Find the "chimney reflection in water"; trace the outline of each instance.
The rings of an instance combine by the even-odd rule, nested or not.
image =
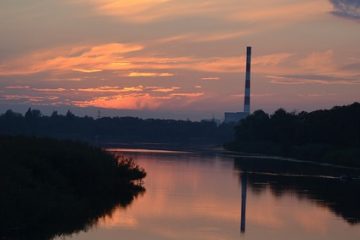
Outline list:
[[[246,207],[247,189],[247,173],[242,173],[241,179],[242,187],[241,204],[241,223],[240,230],[241,228],[241,233],[245,233],[246,221]]]

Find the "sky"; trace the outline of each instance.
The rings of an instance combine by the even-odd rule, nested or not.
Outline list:
[[[262,109],[270,113],[279,108],[284,108],[289,111],[307,111],[352,103],[360,100],[360,0],[139,0],[0,0],[0,113],[9,108],[21,111],[31,107],[47,112],[70,109],[76,113],[96,115],[98,108],[102,108],[102,114],[107,115],[125,114],[143,117],[198,119],[215,117],[222,118],[225,111],[243,111],[244,78],[246,46],[253,46],[252,85],[252,110]]]

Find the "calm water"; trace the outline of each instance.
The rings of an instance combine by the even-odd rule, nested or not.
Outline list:
[[[138,198],[126,209],[118,208],[110,216],[102,217],[96,226],[84,232],[57,239],[76,240],[114,239],[151,240],[173,239],[184,240],[281,239],[360,239],[360,208],[359,185],[357,181],[343,181],[338,178],[341,169],[322,168],[278,161],[274,164],[268,164],[268,159],[252,159],[211,154],[205,155],[179,152],[138,150],[124,149],[123,153],[127,156],[132,157],[147,171],[148,175],[145,180],[146,193]],[[247,211],[242,217],[242,206]]]

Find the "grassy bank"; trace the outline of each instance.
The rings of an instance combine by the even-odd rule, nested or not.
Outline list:
[[[140,184],[134,184],[146,176],[145,172],[130,160],[126,159],[119,160],[109,153],[86,144],[68,141],[61,141],[48,139],[17,137],[0,137],[0,189],[1,193],[0,202],[0,225],[1,239],[50,239],[57,235],[65,233],[72,233],[88,227],[95,223],[100,216],[110,213],[113,208],[119,205],[126,206],[140,193],[145,190]]]

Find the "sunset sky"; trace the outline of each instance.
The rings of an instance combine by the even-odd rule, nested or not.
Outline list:
[[[71,109],[76,112],[96,113],[95,108],[106,108],[103,114],[115,114],[125,110],[135,115],[146,117],[169,117],[197,119],[215,117],[221,118],[224,111],[243,111],[245,47],[250,44],[253,49],[252,110],[261,109],[271,112],[280,107],[290,110],[311,110],[360,101],[360,0],[136,0],[0,0],[0,113],[9,108],[23,110],[30,106],[47,111]]]

